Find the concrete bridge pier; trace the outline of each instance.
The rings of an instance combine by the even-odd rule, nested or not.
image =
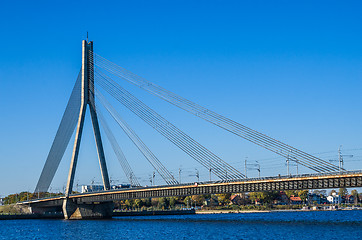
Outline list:
[[[63,203],[63,208],[64,218],[68,220],[96,219],[102,219],[111,218],[113,214],[114,205],[113,202],[104,202],[86,203],[82,203],[80,204],[75,202],[74,200],[68,198],[66,199],[65,199]]]

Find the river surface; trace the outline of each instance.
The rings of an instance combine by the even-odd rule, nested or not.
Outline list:
[[[116,239],[220,239],[329,239],[362,239],[362,211],[354,210],[350,211],[326,211],[292,212],[251,213],[207,214],[168,216],[123,217],[119,217],[109,220],[90,220],[76,221],[54,220],[6,220],[0,221],[0,239]]]

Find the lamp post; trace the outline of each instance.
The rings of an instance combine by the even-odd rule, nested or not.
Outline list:
[[[196,174],[197,182],[199,182],[199,176],[200,178],[199,173],[198,169],[194,169],[196,170]]]

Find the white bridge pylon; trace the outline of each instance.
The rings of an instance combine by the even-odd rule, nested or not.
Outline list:
[[[94,133],[97,149],[104,190],[110,190],[110,185],[109,178],[106,164],[103,146],[101,137],[100,132],[98,120],[97,113],[94,107],[95,106],[94,101],[95,101],[94,94],[94,67],[93,58],[89,56],[89,52],[93,52],[93,41],[88,42],[84,39],[82,42],[82,57],[81,80],[81,104],[79,113],[77,126],[70,167],[68,177],[66,190],[65,195],[69,196],[72,192],[76,167],[78,158],[81,140],[83,129],[86,110],[88,104],[90,111],[91,117]]]

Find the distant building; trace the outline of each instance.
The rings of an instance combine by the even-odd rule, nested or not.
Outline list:
[[[213,196],[209,199],[205,199],[204,203],[203,205],[207,207],[214,206],[218,206],[219,204],[217,197]]]
[[[2,198],[0,198],[0,206],[4,205],[4,199]]]
[[[244,205],[248,203],[249,201],[248,197],[247,195],[243,193],[238,193],[240,194],[235,194],[230,197],[231,204],[240,205]]]
[[[288,200],[290,200],[290,204],[302,204],[302,201],[300,197],[298,196],[291,195],[290,199]]]
[[[342,200],[341,196],[336,194],[336,193],[333,192],[332,195],[331,195],[327,197],[327,201],[331,204],[339,204],[343,201],[340,200]]]
[[[346,195],[345,198],[344,202],[347,203],[352,203],[350,204],[355,203],[355,197],[352,195]]]
[[[311,193],[309,194],[308,195],[308,203],[311,204],[326,204],[327,202],[327,200],[325,196],[321,194]]]

